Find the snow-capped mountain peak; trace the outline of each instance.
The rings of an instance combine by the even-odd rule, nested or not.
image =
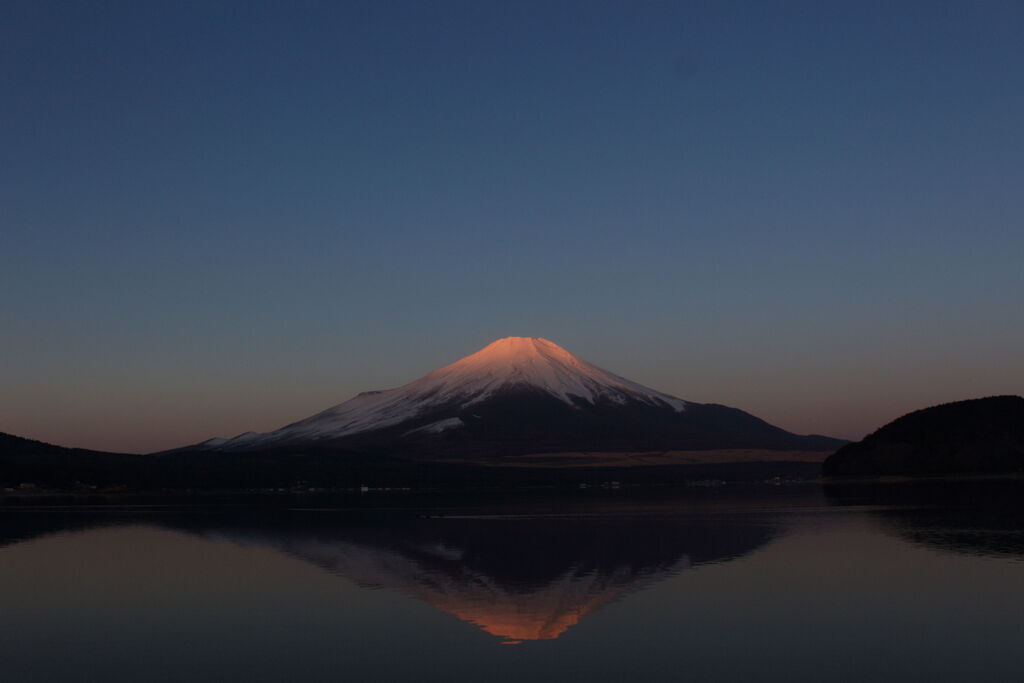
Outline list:
[[[388,390],[364,392],[349,400],[308,418],[263,435],[247,434],[216,445],[216,449],[249,448],[284,444],[300,441],[330,439],[381,429],[442,412],[441,421],[427,427],[428,431],[441,431],[460,427],[462,422],[454,419],[460,411],[506,390],[525,389],[539,390],[573,407],[607,401],[620,404],[635,401],[680,412],[686,409],[686,402],[611,373],[581,359],[551,341],[537,337],[507,337],[493,342],[480,350],[403,386]]]
[[[513,385],[526,385],[543,390],[572,405],[575,397],[593,403],[600,397],[613,398],[626,394],[649,401],[661,401],[680,411],[685,408],[685,402],[608,372],[579,358],[553,342],[539,337],[507,337],[493,342],[482,349],[452,364],[434,371],[418,381],[430,380],[451,388],[458,387],[459,393],[474,394],[476,400],[481,400],[498,388]]]

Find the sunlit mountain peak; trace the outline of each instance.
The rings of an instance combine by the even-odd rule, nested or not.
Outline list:
[[[459,410],[476,405],[505,391],[526,389],[549,395],[572,407],[583,403],[593,405],[602,401],[618,404],[637,402],[681,412],[686,408],[687,402],[609,372],[580,358],[553,342],[540,337],[513,337],[497,339],[478,351],[403,386],[388,390],[364,392],[349,400],[308,418],[267,434],[259,435],[259,445],[272,445],[304,440],[331,439],[386,428],[443,410],[450,412],[441,419],[410,429],[418,433],[433,433],[460,428],[464,423],[456,416]],[[253,437],[247,437],[243,443],[234,439],[218,444],[223,449],[253,445]]]

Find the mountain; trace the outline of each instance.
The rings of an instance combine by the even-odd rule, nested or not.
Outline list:
[[[122,481],[136,476],[145,466],[145,456],[97,451],[75,448],[68,448],[0,432],[0,486],[9,487],[40,482],[55,483],[65,486],[80,482],[99,482]]]
[[[794,435],[742,411],[720,405],[691,402],[649,388],[584,361],[553,342],[541,338],[513,337],[497,340],[473,354],[395,389],[366,392],[310,417],[265,434],[250,432],[228,439],[210,439],[189,449],[219,452],[386,452],[407,457],[501,460],[507,456],[544,455],[581,464],[580,453],[631,453],[733,449],[816,452],[831,452],[845,442],[826,437]]]
[[[38,457],[78,455],[89,455],[119,457],[134,457],[132,455],[65,447],[17,436],[12,434],[0,432],[0,458]]]
[[[844,446],[823,463],[823,473],[828,476],[930,476],[956,474],[991,474],[1024,472],[1024,398],[1017,396],[997,396],[944,404],[910,413],[884,426],[861,441]]]

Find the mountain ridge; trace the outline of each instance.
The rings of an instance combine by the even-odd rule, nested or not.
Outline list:
[[[1011,395],[1002,395],[951,402],[914,411],[893,420],[858,442],[848,444],[839,449],[823,463],[823,474],[830,476],[929,476],[972,474],[1003,474],[1024,472],[1024,397]]]

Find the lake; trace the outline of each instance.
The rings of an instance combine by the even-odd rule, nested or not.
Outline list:
[[[41,497],[0,505],[0,668],[6,681],[564,681],[773,680],[800,681],[955,681],[1008,680],[1024,678],[1024,486],[1013,482],[902,485],[738,487],[652,492],[611,491],[569,496],[535,493],[517,495],[293,497],[268,506],[218,500],[207,504],[55,505]]]

